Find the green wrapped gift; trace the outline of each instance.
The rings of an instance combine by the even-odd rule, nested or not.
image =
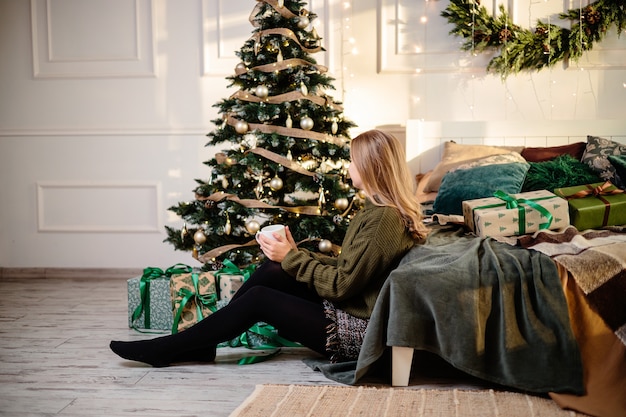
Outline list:
[[[170,278],[172,274],[183,273],[191,270],[191,267],[181,264],[177,264],[163,271],[162,269],[154,267],[148,267],[143,270],[142,276],[132,278],[127,281],[128,305],[128,319],[129,327],[139,331],[146,330],[171,331],[173,320],[171,307],[170,284]]]
[[[555,189],[554,193],[564,198],[568,201],[570,216],[570,222],[580,231],[590,229],[597,229],[605,226],[622,225],[626,224],[626,193],[608,181],[603,183],[597,183],[578,186]]]

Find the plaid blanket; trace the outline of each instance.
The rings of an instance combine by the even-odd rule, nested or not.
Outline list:
[[[517,238],[518,244],[523,247],[541,252],[551,257],[556,263],[560,264],[568,270],[578,285],[585,294],[591,308],[598,313],[610,329],[614,331],[618,338],[626,345],[626,270],[626,229],[618,227],[600,230],[590,230],[579,232],[575,227],[571,226],[562,231],[543,231]]]

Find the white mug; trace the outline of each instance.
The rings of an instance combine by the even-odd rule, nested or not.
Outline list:
[[[273,234],[274,233],[278,233],[284,237],[286,238],[285,226],[283,225],[278,224],[276,225],[271,225],[263,227],[258,233],[257,231],[257,240],[259,234],[263,234],[268,237],[274,239]]]

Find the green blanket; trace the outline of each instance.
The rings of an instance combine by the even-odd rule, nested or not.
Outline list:
[[[566,302],[554,262],[543,254],[487,239],[465,236],[459,231],[441,230],[432,234],[427,243],[411,250],[388,278],[377,301],[358,361],[353,363],[315,365],[329,378],[348,384],[357,384],[381,358],[388,346],[410,347],[435,353],[460,370],[488,381],[530,392],[555,392],[584,393],[580,353],[570,326]]]

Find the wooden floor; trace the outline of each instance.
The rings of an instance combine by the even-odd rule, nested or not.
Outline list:
[[[236,360],[250,351],[227,348],[218,349],[217,364],[195,364],[158,368],[122,360],[109,350],[109,340],[132,340],[151,337],[128,329],[126,283],[125,279],[85,279],[39,278],[0,279],[0,416],[42,416],[65,415],[93,416],[228,416],[253,390],[256,384],[270,383],[339,385],[302,363],[302,358],[315,356],[308,349],[286,349],[272,360],[252,365],[237,365]]]

